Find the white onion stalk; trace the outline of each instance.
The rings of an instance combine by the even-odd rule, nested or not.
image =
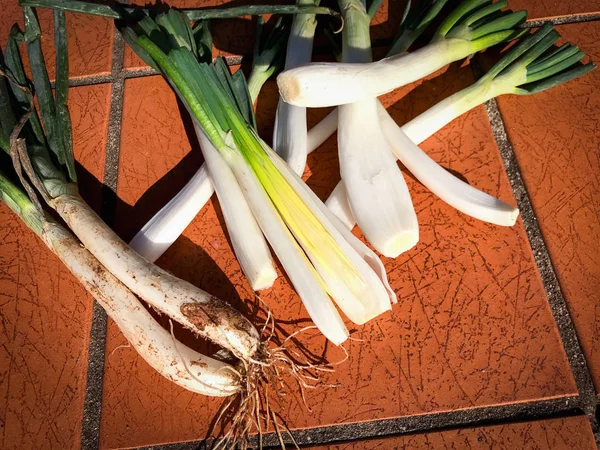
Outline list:
[[[340,174],[346,188],[350,208],[359,226],[372,246],[385,256],[395,257],[413,247],[418,241],[418,223],[408,188],[401,172],[396,164],[390,148],[381,130],[377,113],[377,98],[372,98],[340,106],[338,121],[338,148],[340,164]],[[343,34],[343,46],[342,59],[347,62],[369,61],[371,57],[369,31],[369,17],[361,2],[352,0],[339,0],[345,23]]]
[[[167,379],[188,390],[208,396],[228,396],[240,391],[240,380],[234,368],[230,365],[198,353],[177,340],[154,319],[131,291],[101,265],[72,235],[59,225],[46,222],[41,237],[48,246],[61,260],[75,277],[99,303],[119,328],[127,340],[142,358],[153,368]]]
[[[351,230],[356,224],[356,220],[352,212],[345,189],[344,182],[340,180],[326,201],[325,204],[330,211],[336,216],[347,229]]]
[[[280,93],[284,101],[297,106],[314,107],[336,106],[376,97],[424,77],[452,62],[459,60],[495,44],[518,36],[519,31],[511,29],[524,21],[526,17],[525,11],[505,15],[492,19],[505,2],[492,3],[489,8],[478,8],[490,0],[466,0],[454,10],[440,26],[430,44],[416,51],[406,54],[394,55],[376,62],[311,63],[282,72],[277,78]]]
[[[273,165],[273,169],[268,169],[263,173],[256,173],[262,185],[285,223],[309,258],[332,298],[349,319],[358,324],[362,324],[382,313],[390,309],[390,301],[396,297],[388,288],[385,272],[383,278],[364,255],[373,254],[361,242],[360,250],[356,250],[356,238],[350,241],[347,230],[340,232],[338,224],[331,219],[324,204],[315,196],[296,173],[289,168],[277,154],[261,141],[267,159],[261,158],[268,168],[267,160]],[[257,166],[253,165],[255,172]]]
[[[273,148],[290,166],[295,172],[301,175],[305,169],[307,154],[307,127],[306,108],[291,105],[285,102],[280,97],[276,113],[273,137]],[[285,69],[290,69],[311,61],[314,35],[317,21],[315,15],[305,14],[298,14],[294,16],[287,47]],[[319,0],[298,0],[297,4],[318,5]]]
[[[203,164],[186,185],[162,208],[148,221],[129,243],[134,250],[151,262],[156,261],[178,238],[210,199],[214,192],[214,187],[210,178],[206,164]]]
[[[188,390],[205,395],[214,396],[227,396],[240,391],[240,380],[232,366],[196,352],[178,341],[158,324],[133,293],[108,271],[73,235],[42,212],[37,210],[23,191],[9,180],[0,171],[0,197],[30,229],[36,233],[46,245],[65,265],[72,274],[99,303],[119,328],[127,340],[143,359],[161,375]]]
[[[596,66],[589,64],[572,66],[585,55],[574,46],[565,44],[548,56],[542,56],[543,52],[558,40],[558,33],[552,30],[552,24],[546,24],[533,34],[525,37],[506,54],[476,83],[450,96],[401,127],[396,124],[380,103],[379,110],[381,125],[396,157],[427,187],[446,202],[467,214],[485,221],[505,226],[513,226],[519,213],[517,209],[468,185],[439,166],[420,149],[416,146],[459,116],[491,99],[501,95],[527,95],[537,93],[586,74]],[[339,182],[326,203],[337,205],[336,213],[344,223],[354,226],[352,212],[345,201],[344,185]],[[312,129],[309,133],[309,141],[313,146],[325,140],[327,135],[335,131],[333,120],[337,114],[335,109],[329,116],[316,126],[317,132],[311,140]],[[310,147],[309,152],[315,149]]]
[[[271,287],[277,276],[271,254],[263,235],[245,199],[239,184],[231,170],[218,151],[214,147],[199,125],[195,122],[195,130],[216,192],[236,257],[253,290],[259,290]]]
[[[70,168],[74,167],[70,118],[66,105],[68,97],[68,69],[67,46],[63,12],[56,12],[58,29],[63,29],[56,35],[57,61],[56,99],[52,93],[41,49],[41,31],[34,12],[31,8],[25,6],[24,11],[27,18],[25,32],[33,82],[39,108],[28,113],[35,118],[39,110],[43,127],[40,138],[27,135],[28,142],[10,141],[14,161],[17,154],[28,176],[45,202],[57,212],[89,252],[111,273],[136,295],[175,321],[227,350],[240,359],[250,362],[262,345],[260,336],[252,324],[238,311],[225,302],[156,266],[141,256],[124,243],[102,220],[79,195],[74,170],[68,170],[68,176],[62,171],[63,166]],[[13,91],[23,95],[23,87],[29,85],[21,68],[21,73],[13,67],[12,72],[18,74],[20,87],[12,87]],[[55,146],[48,149],[44,144],[49,141],[54,142]],[[17,136],[19,130],[15,130],[11,135]],[[56,159],[51,158],[50,151],[56,155]]]

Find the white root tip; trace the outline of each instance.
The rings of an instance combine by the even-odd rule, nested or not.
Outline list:
[[[258,291],[268,289],[273,286],[274,282],[277,278],[277,274],[276,270],[272,267],[262,267],[260,273],[252,280],[251,284],[253,291]]]
[[[277,79],[277,83],[279,90],[280,95],[285,102],[291,104],[295,104],[301,94],[301,86],[296,77],[289,73],[289,71],[284,71],[278,75]]]
[[[514,208],[514,209],[510,214],[508,218],[507,226],[514,226],[519,216],[520,212],[518,208]]]
[[[403,232],[387,242],[385,244],[382,249],[376,249],[386,257],[395,258],[412,248],[419,242],[419,235],[418,230],[411,230]]]

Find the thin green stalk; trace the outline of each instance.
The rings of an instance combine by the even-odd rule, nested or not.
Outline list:
[[[236,7],[183,9],[179,10],[192,21],[207,19],[227,19],[255,15],[280,14],[297,14],[302,13],[309,14],[330,15],[339,18],[339,13],[329,8],[317,6],[275,5],[246,5]],[[24,6],[48,8],[69,12],[75,12],[117,19],[123,19],[141,12],[150,13],[152,9],[114,5],[107,5],[75,0],[20,0],[19,5]]]
[[[72,145],[72,126],[68,106],[68,85],[69,71],[68,52],[67,29],[65,13],[61,11],[54,11],[54,34],[56,53],[56,69],[55,92],[56,100],[55,104],[56,112],[56,127],[59,134],[56,139],[61,139],[65,162],[71,181],[76,182],[77,178]]]
[[[17,104],[14,105],[15,111],[19,114],[23,114],[30,109],[31,97],[26,91],[20,88],[28,85],[19,51],[19,46],[23,41],[23,34],[15,23],[11,29],[8,40],[5,53],[5,62],[7,73],[11,78],[8,84],[10,90]],[[34,137],[38,144],[45,143],[45,137],[37,111],[34,109],[31,114],[28,123],[25,128],[26,130],[30,127]]]
[[[14,213],[18,215],[28,227],[38,235],[41,235],[44,220],[40,213],[35,208],[33,204],[24,192],[16,185],[0,170],[0,197]]]

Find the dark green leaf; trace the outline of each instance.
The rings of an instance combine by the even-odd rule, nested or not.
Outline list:
[[[544,57],[540,57],[527,67],[528,74],[533,74],[537,72],[545,69],[579,52],[579,48],[570,44],[571,43],[565,43],[565,44],[556,49]]]
[[[536,73],[530,74],[528,73],[526,83],[538,81],[543,79],[554,75],[570,67],[580,61],[585,55],[585,53],[580,51],[568,57],[563,59],[559,62],[549,66],[542,70],[537,71]]]
[[[581,65],[540,81],[523,85],[515,90],[515,94],[522,95],[529,95],[541,92],[554,87],[560,84],[573,80],[586,74],[595,69],[595,65],[590,63],[590,64]]]
[[[523,38],[517,43],[485,74],[483,78],[493,78],[503,71],[506,68],[535,45],[553,30],[553,25],[550,23],[546,23],[539,29]]]
[[[472,41],[482,37],[499,31],[508,30],[524,23],[527,17],[527,12],[523,10],[512,13],[496,19],[484,25],[480,26],[472,31]]]

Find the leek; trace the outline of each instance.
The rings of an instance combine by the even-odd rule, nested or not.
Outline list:
[[[54,126],[55,137],[60,136],[64,141],[62,146],[48,149],[45,142],[53,142],[50,138],[39,141],[35,133],[26,132],[26,146],[21,149],[19,156],[28,176],[48,205],[54,208],[85,247],[101,265],[136,295],[177,322],[216,343],[244,361],[250,361],[262,346],[258,332],[248,320],[228,304],[159,268],[146,260],[131,249],[103,222],[78,194],[76,183],[68,169],[72,156],[70,126],[63,123],[69,120],[68,113],[61,118],[54,114],[60,101],[65,102],[66,92],[59,95],[58,90],[69,86],[65,83],[63,87],[57,86],[56,100],[48,89],[38,89],[36,93],[44,131]],[[47,77],[43,56],[38,46],[41,34],[35,14],[31,8],[25,7],[25,39],[28,45],[33,84],[37,86],[45,86]],[[57,44],[57,73],[68,70],[60,66],[68,62],[62,53],[66,51],[66,45]],[[21,86],[28,86],[26,79],[15,79]],[[17,70],[9,69],[11,74],[22,73],[22,67]],[[66,39],[64,33],[59,33],[56,39]],[[11,83],[14,92],[22,89]],[[56,153],[56,158],[51,157],[50,152]],[[66,163],[60,165],[61,156]],[[10,64],[17,64],[14,57]]]
[[[198,353],[180,342],[160,326],[132,292],[83,246],[81,242],[42,209],[34,189],[41,186],[38,173],[42,172],[45,184],[51,192],[74,192],[74,185],[65,184],[66,177],[71,177],[69,168],[73,162],[70,135],[70,121],[66,104],[68,85],[67,81],[66,32],[63,12],[55,13],[57,60],[56,99],[49,90],[38,90],[38,99],[45,129],[53,128],[54,142],[42,131],[37,111],[29,110],[30,98],[22,86],[28,86],[17,45],[24,38],[16,26],[11,30],[4,61],[0,60],[1,73],[11,77],[8,85],[4,77],[0,77],[0,147],[14,158],[15,171],[9,157],[0,154],[0,198],[44,243],[65,265],[74,276],[107,312],[133,347],[148,364],[169,380],[190,391],[213,396],[229,396],[242,390],[241,380],[233,366]],[[37,86],[45,84],[45,70],[39,45],[39,27],[32,11],[26,11],[30,62]],[[62,151],[63,169],[55,168],[47,147],[52,141],[56,145],[60,137],[61,143],[54,149]],[[64,199],[63,193],[51,200],[43,188],[44,197],[51,201]],[[33,169],[27,154],[28,149],[38,172]],[[22,122],[22,114],[30,114],[29,122]],[[22,173],[23,169],[33,183],[32,187]]]
[[[510,12],[501,12],[499,7],[505,6],[503,2],[489,4],[489,0],[464,0],[446,19],[439,27],[430,44],[414,52],[395,55],[376,62],[350,63],[312,63],[282,72],[277,79],[281,96],[288,103],[299,106],[314,107],[336,106],[376,97],[424,77],[452,62],[459,60],[499,43],[509,41],[522,34],[523,30],[517,27],[526,20],[526,11]]]
[[[131,247],[150,261],[154,261],[160,257],[184,231],[212,195],[215,189],[211,180],[220,176],[222,179],[217,190],[217,195],[221,204],[234,251],[242,269],[254,291],[271,287],[277,276],[276,270],[265,240],[249,208],[237,200],[242,196],[239,186],[223,162],[219,162],[220,157],[208,139],[201,139],[202,133],[199,129],[200,146],[207,163],[212,160],[212,172],[208,168],[211,164],[204,164],[184,188],[159,211],[134,237],[130,243]],[[264,22],[259,18],[253,67],[247,88],[251,97],[239,106],[244,108],[249,119],[254,123],[253,105],[263,84],[278,67],[278,55],[287,35],[287,29],[280,20],[265,39],[261,39]],[[206,24],[201,22],[188,35],[197,35],[196,39],[186,39],[186,33],[181,33],[173,38],[185,44],[200,60],[210,62],[212,58],[212,40]],[[183,16],[172,11],[161,20],[162,23],[171,24],[170,28],[175,35],[175,25],[181,25],[184,30],[190,26]],[[129,43],[136,48],[134,40],[135,32],[130,28],[122,27],[121,31]],[[136,49],[151,66],[155,64],[141,49]],[[241,71],[234,79],[234,83],[240,84]],[[152,22],[147,18],[145,27],[153,27]],[[224,178],[230,179],[225,183]]]
[[[341,176],[348,195],[348,202],[359,226],[372,246],[385,256],[395,257],[414,246],[418,241],[418,223],[408,188],[401,172],[395,162],[389,145],[382,132],[377,113],[377,99],[373,97],[339,107],[338,134],[338,146]],[[342,60],[351,63],[359,63],[371,60],[369,29],[370,18],[360,0],[339,0],[344,19]]]

